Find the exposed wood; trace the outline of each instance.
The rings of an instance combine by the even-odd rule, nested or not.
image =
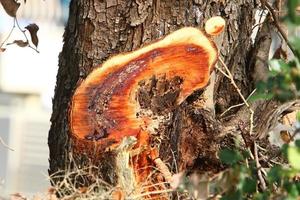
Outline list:
[[[113,57],[95,70],[84,80],[76,90],[72,100],[72,105],[70,111],[70,123],[72,134],[78,139],[94,140],[105,149],[113,143],[118,143],[126,136],[137,136],[141,129],[149,126],[146,119],[142,117],[135,117],[139,110],[136,100],[135,92],[140,81],[156,76],[166,75],[167,80],[178,75],[181,80],[181,91],[178,95],[177,103],[179,104],[196,89],[202,89],[208,82],[210,72],[217,59],[217,52],[212,42],[203,35],[199,30],[192,28],[184,28],[171,34],[164,39],[158,42],[128,54]]]
[[[170,34],[163,39],[133,52],[116,56],[111,58],[93,71],[89,75],[77,88],[72,99],[70,110],[70,125],[71,131],[74,141],[74,149],[76,154],[86,154],[93,162],[100,161],[99,156],[107,151],[114,151],[126,137],[133,136],[138,139],[134,149],[139,149],[140,153],[132,157],[133,159],[134,172],[137,176],[137,181],[145,184],[151,172],[153,174],[153,163],[157,164],[155,159],[152,161],[148,161],[152,145],[156,134],[155,128],[160,125],[158,121],[154,119],[163,115],[157,110],[147,106],[147,96],[142,96],[147,93],[138,90],[145,80],[155,77],[165,76],[166,84],[158,84],[158,90],[162,96],[161,100],[165,100],[155,102],[156,106],[161,106],[160,110],[166,110],[171,107],[168,114],[181,103],[193,92],[197,89],[203,89],[207,84],[213,67],[217,60],[218,55],[217,50],[213,42],[204,34],[199,29],[191,28],[183,28]],[[208,22],[217,26],[219,33],[224,27],[224,19],[220,26],[212,20]],[[176,93],[165,93],[162,89],[167,87],[171,90],[177,89]],[[200,130],[198,137],[202,134],[209,134],[204,130]],[[214,18],[220,22],[219,18]],[[115,162],[119,162],[117,157]],[[212,32],[215,36],[216,31]]]
[[[70,103],[75,90],[93,69],[97,67],[111,56],[119,53],[132,51],[140,47],[148,44],[182,27],[192,26],[197,28],[203,27],[206,20],[214,15],[221,15],[226,21],[227,25],[224,34],[220,39],[220,55],[224,57],[244,95],[250,94],[251,91],[247,90],[250,74],[246,73],[248,56],[251,46],[251,35],[254,13],[253,9],[256,5],[254,0],[207,1],[197,0],[148,0],[144,1],[126,0],[110,1],[72,0],[70,6],[70,16],[64,36],[64,46],[59,61],[59,69],[53,104],[53,113],[51,119],[52,125],[49,133],[50,163],[49,174],[62,170],[72,168],[72,145],[76,145],[70,139],[71,128],[67,119]],[[218,171],[220,166],[216,157],[216,152],[224,140],[220,142],[217,137],[222,127],[209,109],[200,108],[205,99],[200,89],[196,91],[178,106],[172,102],[176,101],[176,95],[180,90],[180,84],[177,84],[178,78],[169,79],[164,76],[154,76],[140,82],[137,90],[138,102],[140,106],[157,114],[160,125],[154,129],[155,134],[153,144],[160,147],[159,152],[161,160],[167,164],[172,172],[183,169],[191,170],[196,169],[202,172]],[[217,117],[224,109],[241,102],[234,89],[218,72],[215,80],[214,95],[216,101],[212,100],[212,105],[216,102],[216,113]],[[99,176],[112,185],[117,185],[115,152],[107,152],[101,156],[101,163],[96,163],[99,168]],[[80,168],[90,163],[89,158],[84,155],[73,157]],[[85,139],[86,143],[80,143],[83,150],[91,141]],[[60,181],[58,177],[53,181]]]

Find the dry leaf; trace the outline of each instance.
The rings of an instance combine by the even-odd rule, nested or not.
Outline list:
[[[278,47],[274,53],[273,58],[274,59],[280,59],[287,60],[287,53],[282,47],[281,45],[280,47]]]
[[[293,139],[289,131],[285,130],[281,130],[283,131],[280,131],[280,136],[283,142],[287,144],[291,142],[292,140],[293,142]]]
[[[16,13],[20,5],[20,3],[19,3],[14,0],[0,0],[1,3],[4,9],[8,15],[12,17],[16,17]]]
[[[49,187],[47,193],[50,194],[55,194],[56,193],[56,189],[53,187]]]
[[[116,189],[116,190],[112,192],[112,199],[117,200],[124,200],[125,199],[125,195],[123,191],[119,188]]]
[[[4,52],[6,49],[7,48],[0,48],[0,53]]]
[[[47,195],[49,200],[58,200],[58,197],[57,199],[55,192],[56,194],[56,189],[53,187],[49,187],[47,193],[49,194]]]
[[[10,43],[6,45],[16,44],[20,47],[24,47],[28,46],[28,41],[19,40],[15,40],[11,43]]]
[[[88,187],[79,187],[79,192],[82,193],[82,194],[87,192],[88,191]]]
[[[23,197],[20,193],[17,193],[9,195],[11,196],[11,199],[9,200],[27,200],[27,198]]]
[[[26,29],[30,32],[31,40],[33,44],[37,47],[38,45],[39,40],[38,39],[37,32],[39,29],[38,25],[37,25],[34,23],[28,25],[24,28]]]

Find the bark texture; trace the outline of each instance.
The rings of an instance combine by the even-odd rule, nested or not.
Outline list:
[[[68,107],[75,88],[92,70],[112,55],[133,50],[151,42],[181,27],[188,26],[203,28],[206,20],[210,17],[216,15],[222,16],[227,22],[223,36],[219,41],[220,55],[224,58],[244,96],[248,96],[251,91],[252,79],[249,73],[248,64],[252,46],[250,38],[254,22],[255,0],[150,0],[72,0],[70,6],[70,16],[65,31],[63,49],[59,57],[59,70],[57,76],[57,81],[53,103],[53,113],[51,119],[52,124],[49,133],[48,143],[50,150],[50,162],[49,173],[51,174],[69,167],[71,158],[71,142],[69,137],[68,114]],[[168,119],[165,124],[161,124],[158,132],[157,141],[153,141],[154,145],[160,143],[160,155],[162,159],[170,163],[172,170],[175,170],[176,162],[180,170],[185,169],[207,171],[216,171],[221,167],[218,163],[216,153],[221,144],[218,138],[221,126],[216,118],[225,110],[232,105],[242,103],[230,81],[217,72],[214,84],[214,98],[216,113],[211,110],[201,107],[202,91],[197,91],[179,106],[172,106],[178,95],[178,91],[165,87],[160,87],[165,83],[172,86],[172,80],[166,80],[162,77],[156,77],[141,84],[139,92],[139,102],[142,108],[151,105],[151,110]],[[102,166],[100,170],[105,171],[103,175],[105,180],[114,183],[113,161],[107,160],[102,162],[111,164]],[[87,161],[84,157],[76,158],[80,165],[84,165]],[[229,115],[226,121],[231,120]]]

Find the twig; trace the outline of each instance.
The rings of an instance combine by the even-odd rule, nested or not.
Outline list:
[[[245,105],[244,101],[243,103],[238,104],[231,106],[223,112],[220,116],[221,117],[232,109],[238,107]],[[255,92],[256,90],[257,89],[253,90],[249,96],[248,96],[246,100],[248,100]]]
[[[233,76],[229,69],[226,65],[224,61],[219,57],[219,60],[226,71],[226,73],[231,81],[231,83],[235,88],[242,99],[243,100],[243,104],[247,107],[250,113],[250,127],[249,134],[252,135],[253,129],[253,122],[254,112],[245,98],[242,94],[241,91],[234,81]],[[244,135],[242,133],[242,136],[246,144],[248,150],[252,159],[256,161],[257,171],[257,175],[258,173],[259,180],[262,186],[262,189],[266,189],[266,183],[264,178],[263,177],[262,172],[266,173],[264,172],[266,171],[262,171],[263,169],[260,164],[259,161],[258,154],[257,145],[254,141],[253,143],[254,147],[254,156],[253,154],[251,151],[251,150],[247,144],[247,140],[246,140]],[[255,91],[248,95],[251,96]]]
[[[15,27],[15,19],[13,22],[13,26],[8,35],[2,43],[1,42],[0,48],[2,48],[5,43],[10,37]]]
[[[258,168],[257,173],[258,177],[261,184],[262,189],[265,190],[267,188],[265,180],[262,175],[262,173],[261,169],[262,169],[259,161],[258,154],[257,144],[254,141],[254,153],[256,164],[257,170]]]
[[[234,80],[233,76],[223,60],[222,60],[220,56],[219,58],[218,58],[220,62],[226,71],[226,75],[228,75],[229,80],[230,78],[231,83],[234,87],[238,93],[244,103],[248,109],[250,113],[250,128],[249,132],[251,136],[253,132],[253,124],[254,112],[245,98],[242,94],[240,89],[239,88],[236,84]]]
[[[0,136],[0,143],[6,148],[12,151],[14,151],[14,149],[10,148],[4,141]]]
[[[279,150],[276,154],[268,158],[265,162],[267,162],[267,163],[272,161],[272,162],[276,164],[278,162],[273,161],[274,158],[276,158],[282,154],[281,150],[280,152]],[[286,143],[289,144],[292,140],[293,142],[297,134],[300,134],[300,129],[296,129],[293,134],[290,138],[290,140]],[[259,169],[263,168],[261,167],[259,168],[257,169]]]
[[[259,17],[258,24],[257,24],[252,27],[252,31],[257,27],[262,25],[264,22],[263,20],[262,22],[262,19],[264,15],[267,16],[267,11],[265,14],[265,10],[262,10],[261,13],[260,15],[259,13]],[[260,26],[259,28],[261,28]]]
[[[28,43],[28,47],[34,50],[38,53],[40,52],[35,48],[33,47],[29,44],[29,40],[25,32],[27,31],[25,30],[23,30],[20,26],[18,22],[17,18],[15,18],[15,21],[18,28],[23,34],[25,38],[27,43]]]
[[[230,77],[220,68],[216,65],[215,64],[215,68],[219,71],[226,77],[230,79]]]
[[[278,18],[274,10],[270,4],[266,1],[265,0],[261,0],[262,5],[264,5],[269,11],[274,21],[274,24],[277,29],[282,37],[285,41],[290,49],[293,53],[295,56],[296,54],[299,59],[300,57],[300,56],[290,43],[288,39],[286,34],[280,25],[280,21],[279,23]]]

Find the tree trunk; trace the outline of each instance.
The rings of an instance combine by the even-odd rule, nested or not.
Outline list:
[[[226,27],[222,36],[218,41],[220,55],[225,61],[243,95],[247,97],[251,92],[254,86],[254,80],[250,75],[253,70],[250,60],[253,54],[251,36],[256,5],[256,0],[227,0],[223,1],[207,0],[147,0],[143,1],[137,0],[72,0],[70,6],[70,15],[65,31],[63,49],[59,57],[59,68],[53,104],[53,113],[51,119],[52,124],[49,133],[50,162],[49,175],[68,168],[72,160],[72,142],[70,138],[70,129],[68,121],[69,107],[73,93],[76,88],[94,68],[98,66],[111,56],[120,53],[132,51],[176,30],[182,27],[191,26],[202,29],[206,20],[212,16],[222,16],[226,22]],[[223,167],[219,164],[216,154],[218,150],[225,143],[220,141],[220,130],[232,121],[237,120],[240,116],[231,116],[232,112],[227,114],[225,119],[219,117],[228,107],[243,102],[229,80],[217,71],[215,80],[211,83],[214,87],[212,104],[209,110],[200,106],[203,91],[196,91],[180,105],[169,108],[160,108],[161,102],[154,104],[151,109],[168,118],[165,124],[161,124],[157,132],[163,139],[156,141],[160,148],[160,158],[169,163],[173,172],[177,170],[195,170],[216,172]],[[147,102],[153,101],[153,97],[145,91],[159,91],[158,85],[147,84],[152,81],[164,83],[169,83],[173,80],[164,80],[164,77],[155,77],[151,80],[145,80],[139,90],[139,104],[147,106]],[[101,161],[109,164],[100,169],[100,173],[106,181],[115,184],[115,167],[107,153]],[[84,165],[87,161],[83,155],[76,155],[77,164]],[[169,114],[165,115],[167,109]]]

